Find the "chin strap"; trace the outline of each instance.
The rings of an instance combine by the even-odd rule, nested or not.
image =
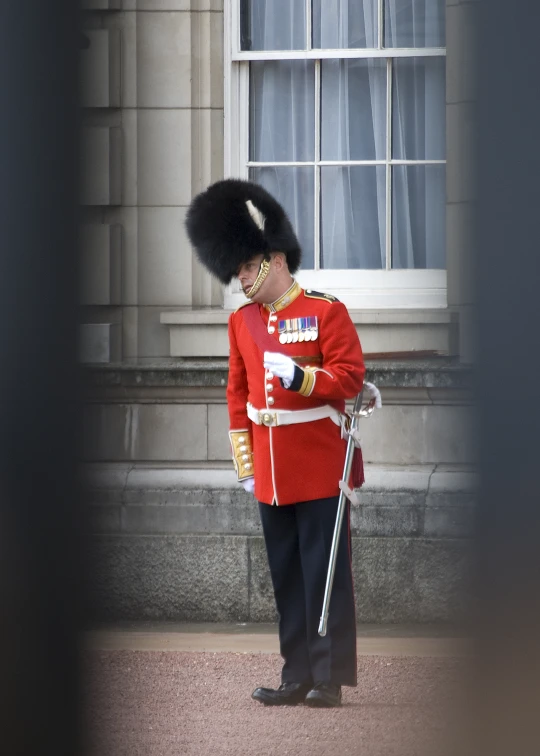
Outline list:
[[[257,277],[249,291],[246,295],[251,300],[257,293],[260,289],[270,270],[270,258],[265,258],[261,263],[259,271]]]

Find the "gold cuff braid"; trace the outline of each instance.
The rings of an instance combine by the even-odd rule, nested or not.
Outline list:
[[[229,432],[234,464],[237,475],[239,481],[254,476],[253,453],[250,432],[247,430],[237,430]]]
[[[310,396],[313,390],[315,383],[315,374],[308,367],[304,371],[304,376],[302,384],[298,391],[302,395],[306,397]]]

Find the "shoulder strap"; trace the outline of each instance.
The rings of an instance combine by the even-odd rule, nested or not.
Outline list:
[[[242,308],[241,313],[245,323],[255,343],[262,352],[268,351],[277,352],[284,354],[286,353],[281,344],[271,337],[267,330],[261,315],[258,304],[254,303],[250,303]]]

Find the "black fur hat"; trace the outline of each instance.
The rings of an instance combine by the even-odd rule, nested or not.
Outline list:
[[[285,253],[289,269],[293,274],[298,270],[301,258],[301,249],[291,224],[283,208],[264,188],[252,182],[236,179],[227,179],[215,183],[194,198],[188,210],[185,223],[188,235],[199,259],[206,268],[224,284],[230,283],[240,265],[249,260],[256,254],[281,251]]]

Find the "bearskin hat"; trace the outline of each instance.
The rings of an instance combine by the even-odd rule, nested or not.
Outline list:
[[[215,183],[194,198],[188,210],[185,222],[187,233],[201,263],[224,284],[229,284],[239,267],[257,254],[281,251],[285,253],[289,269],[293,275],[299,268],[301,257],[301,249],[291,224],[282,206],[261,186],[249,181],[234,179],[226,179]]]

